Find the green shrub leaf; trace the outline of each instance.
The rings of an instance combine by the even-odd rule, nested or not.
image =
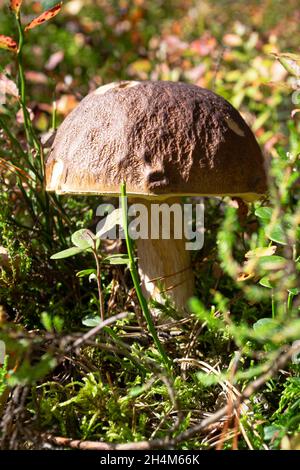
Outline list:
[[[87,276],[90,276],[92,274],[96,274],[96,269],[95,269],[91,268],[93,269],[88,269],[82,270],[76,273],[76,276],[80,278]]]
[[[264,220],[265,221],[269,222],[272,216],[272,212],[273,212],[272,208],[268,207],[261,207],[255,210],[255,215],[259,218]]]
[[[113,265],[121,265],[128,264],[130,260],[126,254],[120,254],[116,255],[111,255],[103,259],[103,263],[107,263]]]
[[[92,328],[99,325],[101,322],[101,318],[98,316],[87,316],[82,320],[82,324],[85,326],[89,327],[93,327]]]

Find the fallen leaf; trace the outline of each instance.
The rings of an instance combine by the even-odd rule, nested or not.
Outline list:
[[[206,71],[206,67],[204,64],[200,64],[185,72],[185,77],[186,75],[187,79],[193,83],[197,83],[200,78],[204,75]]]
[[[17,44],[11,37],[3,35],[0,35],[0,48],[6,49],[11,51],[13,52],[17,52]]]
[[[29,30],[33,29],[47,21],[48,21],[55,17],[60,11],[62,7],[62,1],[55,6],[49,10],[48,10],[44,12],[29,23],[25,28],[25,32]]]
[[[243,41],[241,37],[239,35],[235,34],[228,33],[223,37],[223,41],[226,46],[233,47],[237,47],[241,45],[242,45]]]
[[[253,279],[255,275],[254,273],[242,272],[243,273],[239,273],[237,277],[237,281],[239,282],[243,282],[250,279]]]
[[[130,64],[127,69],[128,74],[132,77],[137,77],[143,80],[147,80],[148,77],[151,70],[152,66],[149,60],[145,59],[140,59]]]
[[[203,57],[209,55],[213,52],[217,45],[217,41],[216,41],[215,37],[209,35],[209,34],[205,34],[200,38],[198,39],[193,41],[190,46],[191,51],[192,51],[198,54]]]
[[[44,73],[28,70],[29,71],[25,71],[25,74],[26,80],[32,83],[44,85],[42,84],[48,84],[48,77]]]
[[[300,109],[299,108],[297,109],[292,110],[291,115],[291,116],[293,119],[295,115],[299,112],[300,112]]]
[[[188,48],[188,43],[184,42],[176,36],[172,35],[168,35],[162,41],[160,46],[161,50],[165,51],[168,55],[181,54]]]

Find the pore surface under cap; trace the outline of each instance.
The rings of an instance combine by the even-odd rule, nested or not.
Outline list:
[[[128,194],[159,196],[177,195],[249,195],[250,199],[254,196],[263,194],[266,190],[266,181],[262,153],[250,129],[240,115],[226,100],[210,91],[196,86],[182,83],[145,81],[141,82],[122,82],[106,85],[85,97],[81,102],[67,117],[58,129],[46,166],[46,180],[47,190],[63,193],[100,194],[119,194],[120,183],[125,179]]]

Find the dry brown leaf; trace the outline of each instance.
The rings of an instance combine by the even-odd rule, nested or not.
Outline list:
[[[295,115],[300,112],[300,109],[298,108],[293,110],[292,109],[291,116],[293,119]]]

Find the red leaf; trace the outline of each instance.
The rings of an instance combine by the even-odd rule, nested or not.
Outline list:
[[[6,49],[11,51],[13,52],[17,52],[17,48],[18,48],[17,44],[12,38],[8,36],[0,35],[0,48]]]
[[[62,2],[61,2],[49,10],[45,11],[41,15],[37,17],[30,23],[25,27],[25,31],[31,30],[49,20],[55,17],[60,11],[62,7]]]
[[[14,12],[16,16],[18,16],[23,0],[10,0],[10,9]]]

